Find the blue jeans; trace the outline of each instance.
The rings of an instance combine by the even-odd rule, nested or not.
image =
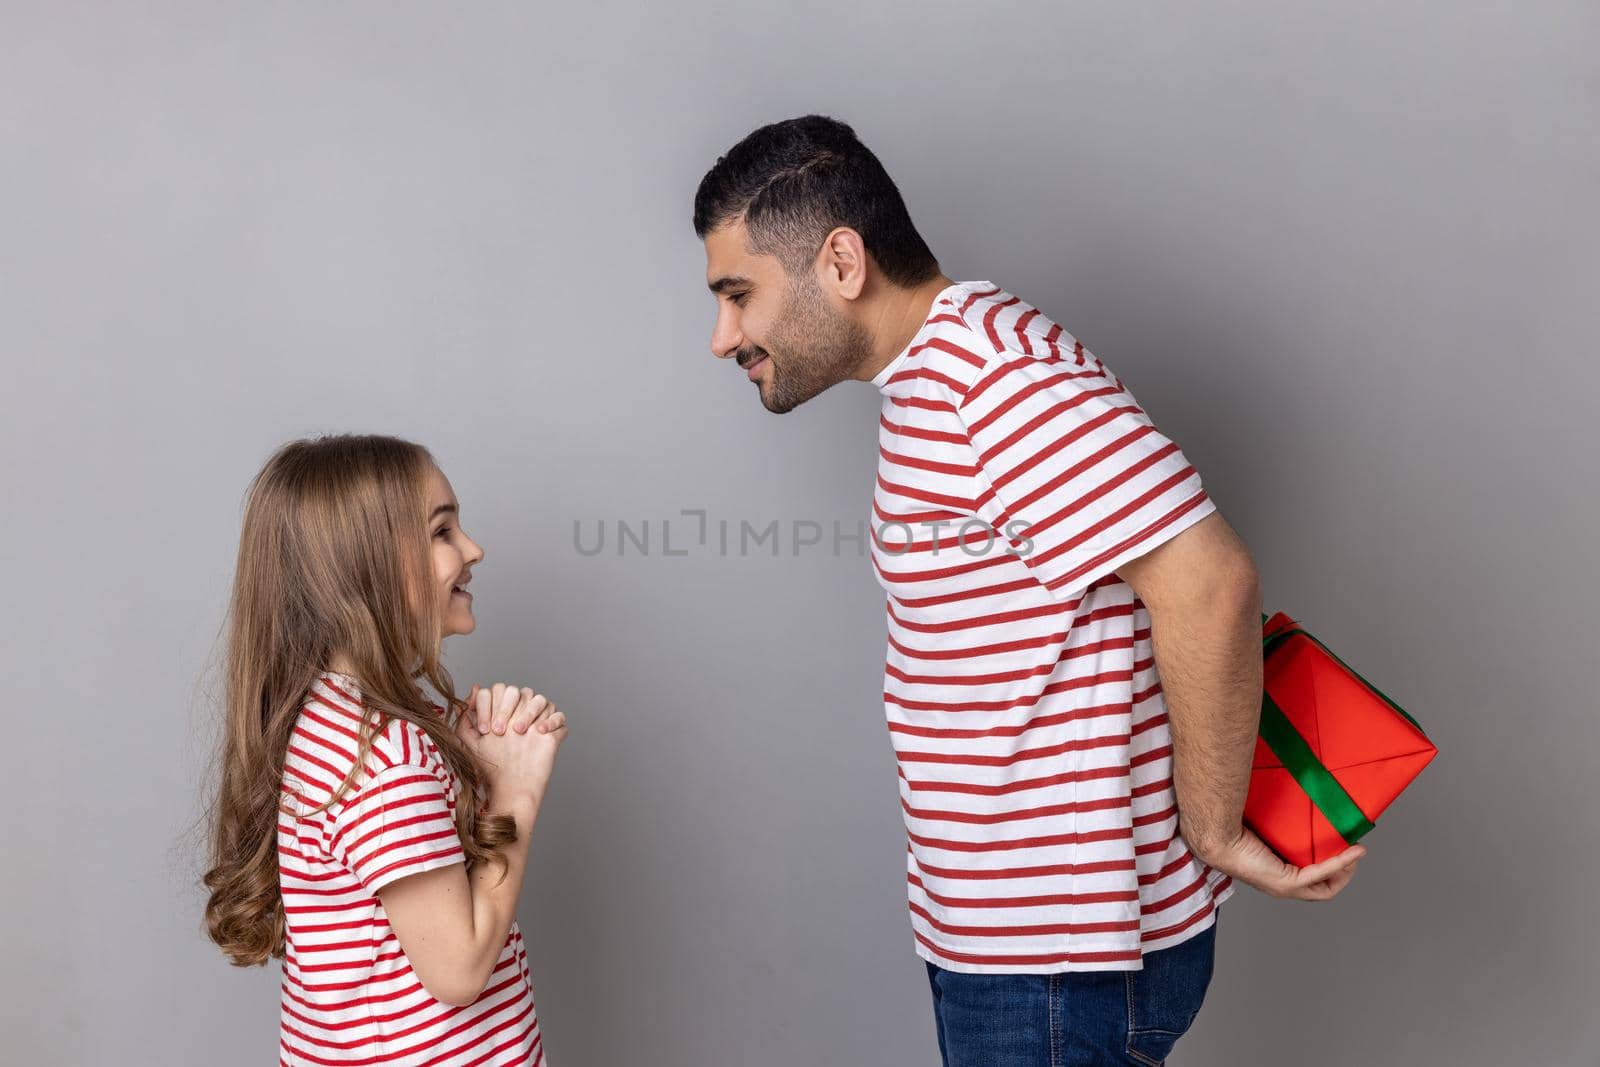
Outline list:
[[[1102,971],[1053,974],[973,974],[950,971],[928,964],[939,1044],[945,1067],[1099,1067],[1103,1065],[1159,1066],[1192,1023],[1201,1006],[1213,972],[1216,925],[1180,945],[1144,956],[1142,971]]]

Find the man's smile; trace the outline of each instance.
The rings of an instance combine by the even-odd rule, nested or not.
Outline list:
[[[742,350],[736,354],[735,359],[739,366],[747,371],[747,375],[752,381],[756,379],[760,367],[767,362],[769,355],[766,351],[759,349],[755,349],[748,351]]]

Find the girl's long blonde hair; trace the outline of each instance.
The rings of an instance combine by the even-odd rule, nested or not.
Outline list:
[[[253,480],[247,496],[227,627],[223,738],[205,885],[210,892],[205,914],[208,934],[237,966],[261,964],[284,953],[284,912],[279,886],[277,834],[285,756],[300,708],[313,681],[341,654],[359,684],[365,708],[355,766],[335,793],[335,801],[353,785],[376,737],[392,718],[412,722],[430,737],[461,785],[455,820],[468,863],[504,862],[497,849],[516,838],[513,820],[480,812],[486,772],[451,729],[464,707],[439,659],[440,637],[427,526],[426,484],[434,459],[419,445],[392,437],[343,435],[293,441],[280,449]],[[424,678],[448,703],[442,717],[416,682]]]

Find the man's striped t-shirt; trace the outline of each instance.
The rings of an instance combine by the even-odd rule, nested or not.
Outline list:
[[[327,672],[314,682],[297,719],[286,760],[277,839],[287,943],[281,986],[280,1063],[286,1067],[405,1064],[414,1067],[523,1067],[545,1063],[524,941],[515,920],[484,991],[472,1005],[454,1008],[435,999],[424,990],[388,922],[377,891],[399,878],[465,862],[455,823],[458,783],[432,741],[414,724],[392,718],[375,738],[361,776],[339,801],[317,813],[355,764],[363,705],[353,677]]]
[[[1215,510],[1195,470],[1106,367],[1041,312],[987,282],[966,282],[943,290],[916,336],[873,380],[882,393],[879,463],[871,523],[873,565],[887,596],[888,644],[884,699],[908,835],[907,872],[912,925],[919,955],[942,968],[973,973],[1139,969],[1144,953],[1176,945],[1210,926],[1232,883],[1194,858],[1179,835],[1168,722],[1152,649],[1149,613],[1115,569],[1147,553]]]

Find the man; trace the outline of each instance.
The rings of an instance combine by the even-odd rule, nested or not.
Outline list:
[[[1161,435],[1113,372],[1036,309],[987,282],[951,282],[919,235],[890,176],[846,124],[814,115],[758,128],[715,163],[698,188],[693,223],[707,250],[707,281],[718,306],[711,351],[740,365],[771,412],[784,413],[844,379],[869,381],[883,394],[871,561],[889,599],[884,699],[908,832],[908,888],[916,949],[927,965],[945,1064],[1160,1064],[1192,1022],[1211,978],[1217,911],[1237,879],[1275,896],[1326,901],[1350,881],[1362,848],[1305,870],[1286,865],[1241,823],[1261,696],[1260,596],[1252,560],[1177,446]]]

